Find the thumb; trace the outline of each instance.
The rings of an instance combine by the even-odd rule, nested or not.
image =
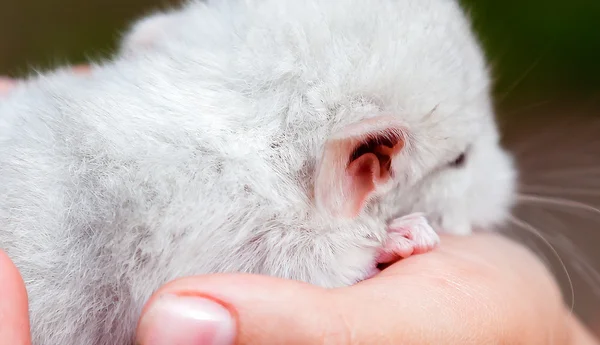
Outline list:
[[[373,278],[346,288],[324,289],[298,282],[262,276],[217,274],[180,279],[166,285],[153,296],[144,309],[138,328],[138,345],[179,345],[310,344],[338,343],[343,344],[483,344],[497,343],[520,344],[565,343],[564,309],[558,288],[545,268],[533,255],[520,246],[492,234],[464,238],[447,238],[439,249],[426,255],[415,256],[389,267]]]
[[[344,338],[341,315],[334,316],[337,309],[333,308],[330,290],[323,289],[303,283],[268,277],[249,275],[208,275],[177,280],[163,287],[150,299],[143,312],[138,328],[138,345],[192,344],[197,345],[266,344],[318,344],[326,342],[326,338],[331,337],[337,341]]]
[[[29,345],[31,342],[30,337],[28,307],[27,295],[24,283],[17,269],[12,262],[4,252],[0,251],[0,345]]]

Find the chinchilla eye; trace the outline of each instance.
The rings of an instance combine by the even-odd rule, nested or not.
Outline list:
[[[461,153],[455,160],[450,163],[450,166],[455,168],[459,168],[464,166],[466,162],[466,153]]]

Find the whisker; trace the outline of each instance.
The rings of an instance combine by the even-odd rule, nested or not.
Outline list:
[[[573,313],[575,304],[575,294],[574,287],[571,276],[564,261],[562,259],[558,252],[550,242],[544,237],[540,231],[530,224],[514,216],[509,216],[508,220],[517,226],[529,232],[544,242],[547,246],[553,253],[559,262],[566,275],[570,289],[571,299],[570,313]]]
[[[581,249],[576,247],[574,243],[566,236],[560,233],[556,235],[561,247],[565,251],[574,254],[568,257],[572,258],[569,262],[573,268],[581,274],[581,278],[585,281],[592,287],[592,291],[596,296],[600,296],[600,290],[595,287],[599,286],[600,278],[600,273],[589,263],[588,258],[581,255]]]
[[[561,217],[556,217],[553,212],[543,209],[539,209],[545,216],[539,220],[549,221],[549,225],[543,229],[550,231],[552,228],[552,241],[564,254],[570,254],[565,258],[572,268],[581,273],[581,277],[588,282],[593,289],[594,294],[600,296],[600,288],[594,288],[596,287],[600,287],[600,272],[591,265],[588,258],[582,253],[583,249],[579,247],[568,237],[564,234],[572,232],[572,227]],[[556,228],[557,224],[561,226],[561,229]],[[542,227],[541,225],[537,225],[538,229]],[[546,233],[544,234],[547,236],[550,234]]]
[[[518,115],[522,114],[522,113],[551,103],[551,101],[549,100],[544,100],[546,101],[541,101],[536,103],[530,104],[526,106],[519,108],[516,109],[509,112],[504,113],[504,116],[511,116]]]
[[[565,176],[572,176],[589,175],[600,174],[600,168],[596,167],[592,168],[572,167],[569,169],[553,169],[550,171],[542,171],[534,173],[537,176],[556,176],[560,177]]]
[[[521,85],[522,83],[539,64],[546,55],[547,52],[543,52],[533,63],[530,67],[526,69],[522,75],[511,85],[510,85],[505,93],[499,97],[499,102],[504,102],[513,91],[517,89],[517,87]]]
[[[575,201],[567,199],[556,197],[541,196],[531,195],[519,193],[517,196],[517,200],[520,202],[528,202],[532,203],[545,204],[557,206],[561,206],[584,210],[595,213],[600,216],[600,209],[582,202]]]
[[[569,188],[563,187],[557,187],[538,185],[533,185],[529,184],[522,186],[522,190],[527,192],[550,193],[556,193],[576,195],[583,196],[595,196],[600,197],[600,187],[596,191],[592,188],[579,188],[573,187]]]

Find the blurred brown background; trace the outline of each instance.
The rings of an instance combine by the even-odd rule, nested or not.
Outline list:
[[[600,334],[600,46],[600,0],[463,0],[490,59],[496,82],[495,92],[500,122],[506,137],[506,145],[517,155],[522,171],[522,191],[530,196],[551,197],[543,203],[524,202],[514,213],[529,225],[523,224],[525,228],[513,227],[508,233],[532,247],[552,266],[564,289],[566,302],[571,303],[573,287],[575,310]],[[28,73],[31,68],[43,69],[62,64],[83,62],[87,59],[109,56],[122,32],[130,21],[150,11],[176,4],[176,0],[0,0],[0,75],[20,76]]]

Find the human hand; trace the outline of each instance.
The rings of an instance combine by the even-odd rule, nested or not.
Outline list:
[[[30,345],[29,319],[27,293],[22,279],[17,269],[5,253],[0,250],[0,345]]]
[[[467,237],[444,236],[438,249],[423,255],[416,255],[391,266],[373,278],[350,287],[327,290],[301,283],[273,278],[244,275],[214,275],[184,278],[166,285],[155,294],[144,310],[138,330],[139,345],[186,344],[403,344],[582,344],[597,344],[563,304],[559,289],[548,271],[536,257],[519,245],[494,234],[478,234]]]
[[[493,234],[479,234],[467,237],[443,236],[441,245],[430,253],[414,256],[393,265],[373,278],[350,287],[328,290],[298,282],[260,276],[233,274],[221,274],[184,278],[172,282],[157,291],[144,309],[138,329],[138,341],[140,345],[183,344],[388,344],[582,344],[597,344],[564,306],[557,286],[544,266],[527,250],[507,240]],[[20,276],[6,255],[0,254],[0,296],[0,345],[30,344],[29,340],[26,293]]]
[[[586,345],[598,344],[575,319],[564,306],[557,286],[545,267],[527,250],[507,240],[493,234],[478,234],[467,237],[444,236],[438,248],[426,254],[413,256],[391,266],[373,278],[350,287],[328,290],[298,282],[262,276],[235,274],[220,274],[183,278],[170,283],[158,290],[145,307],[138,328],[138,345],[187,344],[367,344],[525,344]],[[20,275],[7,256],[0,251],[0,345],[30,345],[26,292]]]

